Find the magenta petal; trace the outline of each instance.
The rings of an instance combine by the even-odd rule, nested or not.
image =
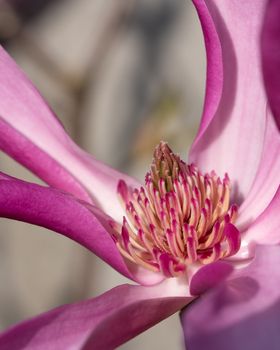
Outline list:
[[[248,266],[240,270],[236,270],[231,276],[230,280],[201,297],[197,302],[184,309],[181,315],[181,319],[185,337],[185,341],[189,350],[199,350],[203,349],[214,350],[220,349],[235,350],[239,349],[254,350],[262,350],[267,348],[271,350],[278,350],[280,342],[280,334],[279,330],[280,316],[280,293],[279,289],[280,281],[280,246],[258,246],[256,252],[256,256],[253,262]]]
[[[193,145],[193,148],[200,139],[212,120],[217,110],[222,93],[223,78],[222,49],[218,34],[215,27],[215,24],[210,14],[205,1],[197,0],[193,0],[194,5],[196,8],[201,24],[204,36],[207,59],[207,66],[206,89],[204,105],[204,108],[200,125],[196,138]]]
[[[190,283],[190,291],[192,295],[200,295],[204,293],[210,289],[216,286],[225,279],[232,273],[233,269],[232,265],[223,261],[219,261],[202,267],[192,276]]]
[[[267,7],[264,19],[261,41],[261,47],[263,70],[264,79],[268,97],[269,102],[275,118],[279,128],[280,128],[280,56],[280,44],[279,40],[280,34],[280,2],[277,0],[267,0]]]
[[[129,262],[125,263],[119,252],[111,236],[113,233],[111,227],[108,223],[112,219],[106,215],[98,208],[86,202],[79,200],[68,194],[63,193],[58,190],[28,183],[11,177],[0,172],[0,216],[18,220],[45,227],[64,235],[74,240],[90,250],[125,276],[145,285],[152,285],[160,282],[164,278],[162,274],[152,272]]]
[[[55,189],[48,188],[11,178],[4,174],[0,175],[0,216],[18,220],[45,227],[64,235],[77,242],[87,248],[124,275],[131,278],[131,276],[114,242],[109,233],[110,228],[107,222],[107,217],[97,208],[84,202],[79,201],[72,196],[61,192]]]
[[[116,193],[118,181],[122,179],[126,181],[128,185],[137,186],[137,182],[127,176],[116,171],[98,161],[77,147],[69,137],[46,103],[31,83],[4,50],[0,46],[0,148],[32,171],[49,184],[90,202],[92,198],[111,216],[118,220],[122,219],[121,210]]]
[[[190,153],[190,161],[194,163],[205,172],[214,169],[221,177],[226,171],[232,180],[235,188],[241,196],[246,196],[256,174],[262,153],[265,128],[266,106],[267,102],[262,80],[259,47],[259,37],[266,0],[251,0],[245,1],[233,0],[229,1],[197,0],[195,4],[202,22],[206,42],[207,56],[216,58],[208,60],[206,97],[201,127]],[[212,20],[215,26],[216,36],[212,25]],[[216,34],[221,42],[218,45]],[[221,74],[221,64],[223,69]]]
[[[0,335],[0,350],[21,350],[26,349],[30,350],[41,349],[47,350],[84,349],[93,349],[104,350],[113,349],[142,332],[179,310],[194,298],[187,295],[187,291],[170,285],[171,280],[167,280],[161,285],[150,287],[122,285],[111,290],[96,298],[75,304],[63,306],[53,310],[17,325]]]

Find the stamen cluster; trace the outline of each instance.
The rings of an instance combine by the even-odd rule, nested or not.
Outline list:
[[[120,181],[118,187],[118,193],[123,204],[126,214],[121,225],[116,222],[112,223],[115,233],[113,237],[119,250],[124,257],[135,263],[155,272],[161,272],[168,277],[176,276],[185,271],[188,265],[195,263],[208,264],[222,258],[228,257],[236,253],[240,247],[240,233],[233,225],[237,215],[237,205],[230,206],[230,182],[227,173],[222,181],[213,171],[209,174],[202,175],[194,165],[188,165],[172,152],[166,143],[162,142],[155,149],[151,170],[146,174],[145,187],[131,191],[124,181]]]

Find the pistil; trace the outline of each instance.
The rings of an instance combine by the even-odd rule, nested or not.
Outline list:
[[[240,234],[234,225],[237,215],[237,205],[230,205],[230,180],[226,173],[222,181],[213,170],[210,174],[203,175],[193,164],[189,165],[182,161],[179,156],[174,154],[165,142],[161,142],[155,149],[154,156],[150,171],[146,174],[145,186],[134,190],[129,189],[125,182],[121,180],[118,186],[118,193],[125,212],[122,225],[115,222],[111,223],[115,233],[113,237],[121,254],[132,262],[153,271],[162,273],[167,277],[174,277],[184,272],[191,263],[208,264],[235,254],[240,249]]]

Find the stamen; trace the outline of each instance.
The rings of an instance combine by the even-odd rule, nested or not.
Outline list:
[[[118,194],[126,214],[121,225],[112,221],[111,225],[114,231],[113,238],[122,255],[131,261],[153,271],[162,273],[167,277],[174,277],[186,271],[188,265],[195,263],[208,264],[235,254],[240,249],[240,233],[234,225],[237,215],[238,207],[234,204],[230,206],[230,181],[227,173],[222,180],[213,172],[203,175],[193,164],[188,165],[172,152],[166,143],[162,142],[155,149],[151,170],[145,176],[145,187],[132,190],[128,188],[125,182],[121,180],[118,186]]]

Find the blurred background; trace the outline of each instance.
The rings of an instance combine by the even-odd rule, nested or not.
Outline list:
[[[0,0],[0,41],[32,80],[55,111],[74,140],[97,158],[142,180],[149,167],[154,147],[161,140],[168,141],[171,147],[185,158],[196,131],[202,110],[205,79],[205,55],[201,29],[195,12],[190,0]],[[59,305],[95,296],[125,281],[121,276],[79,245],[63,237],[41,228],[1,218],[0,225],[0,326],[1,330],[14,323]],[[173,316],[119,348],[124,350],[135,349],[181,349],[182,337],[178,315]],[[41,182],[29,172],[2,154],[0,159],[1,170],[11,175],[34,182]]]

